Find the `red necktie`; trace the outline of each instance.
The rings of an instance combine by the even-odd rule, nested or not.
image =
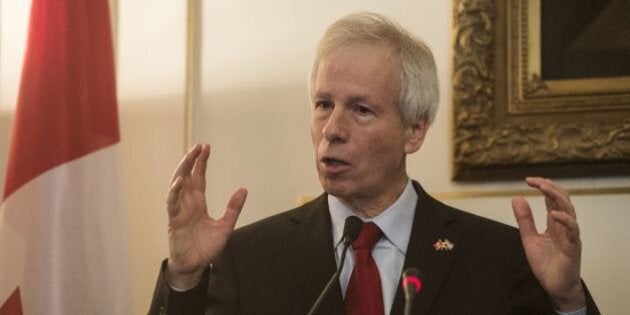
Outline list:
[[[347,289],[345,299],[345,309],[347,315],[384,315],[384,309],[382,297],[381,282],[379,272],[371,253],[374,246],[381,237],[382,233],[378,226],[371,222],[364,224],[362,229],[357,239],[352,244],[354,252],[355,264]]]

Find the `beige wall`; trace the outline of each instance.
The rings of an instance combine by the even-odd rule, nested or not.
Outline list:
[[[308,131],[309,112],[305,80],[316,42],[327,24],[343,14],[358,10],[373,10],[393,17],[406,27],[424,38],[434,51],[438,66],[442,96],[440,111],[423,148],[409,159],[409,174],[452,205],[514,225],[508,197],[453,199],[447,193],[485,190],[526,189],[521,182],[497,182],[486,184],[457,184],[450,181],[451,110],[450,68],[451,2],[442,0],[408,1],[340,1],[239,0],[235,1],[205,1],[203,10],[201,80],[193,127],[195,140],[209,142],[214,146],[209,169],[208,195],[210,207],[215,213],[222,209],[229,193],[239,186],[248,187],[250,195],[239,224],[245,224],[293,206],[301,196],[318,194],[320,190],[315,174]],[[159,263],[167,254],[164,199],[171,171],[181,157],[184,135],[185,47],[186,1],[135,0],[118,2],[118,86],[127,198],[135,315],[144,313],[149,302]],[[630,233],[626,229],[630,216],[630,194],[620,195],[583,195],[572,198],[578,209],[584,245],[583,274],[602,311],[608,314],[622,314],[630,304],[630,270],[625,266],[630,258]],[[2,0],[2,24],[0,74],[0,178],[4,178],[10,121],[20,60],[20,17],[28,13],[13,1]],[[562,180],[563,185],[572,188],[630,187],[630,177],[620,178]],[[532,198],[538,209],[539,224],[543,211],[541,198]]]

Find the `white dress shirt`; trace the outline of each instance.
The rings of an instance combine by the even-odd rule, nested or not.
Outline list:
[[[408,243],[411,232],[415,209],[418,197],[410,181],[408,181],[407,185],[398,200],[376,217],[367,219],[362,217],[343,204],[338,198],[328,195],[328,201],[332,222],[333,241],[335,245],[339,242],[342,236],[345,220],[349,216],[356,215],[366,222],[373,222],[383,231],[383,236],[377,243],[372,251],[372,255],[378,267],[381,281],[385,313],[388,314],[392,306],[404,263]],[[343,269],[340,275],[340,281],[343,297],[345,294],[355,262],[352,248],[350,245],[346,258]],[[343,249],[343,245],[339,244],[335,249],[336,257],[338,265]]]

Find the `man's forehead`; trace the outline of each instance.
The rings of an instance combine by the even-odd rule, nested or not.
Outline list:
[[[338,75],[347,72],[354,72],[358,70],[365,72],[371,72],[371,75],[376,77],[382,75],[384,71],[392,71],[402,73],[403,69],[400,60],[391,47],[380,42],[351,42],[329,50],[322,55],[317,66],[317,75],[319,78],[322,72],[334,72]]]
[[[367,51],[378,51],[384,56],[390,56],[395,55],[396,51],[391,44],[384,41],[351,41],[343,43],[338,43],[335,45],[331,45],[323,50],[322,56],[321,60],[333,55],[341,53],[349,54],[360,54]]]
[[[400,77],[402,70],[399,60],[386,45],[356,44],[354,45],[347,45],[331,51],[321,58],[318,65],[315,85],[320,86],[321,80],[325,78],[328,79],[335,77],[335,81],[341,80],[362,81],[365,83],[385,83],[380,81],[384,78],[388,79],[387,85],[399,83],[400,82],[392,82],[392,77]],[[343,82],[351,85],[351,82]]]

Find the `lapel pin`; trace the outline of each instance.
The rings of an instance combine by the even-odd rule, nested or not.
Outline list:
[[[448,251],[453,250],[454,246],[453,242],[452,244],[448,239],[441,240],[443,239],[438,239],[435,244],[433,244],[434,249],[437,251]]]

